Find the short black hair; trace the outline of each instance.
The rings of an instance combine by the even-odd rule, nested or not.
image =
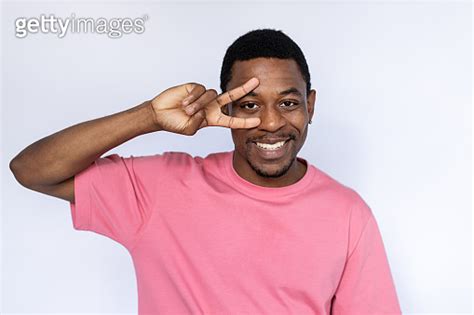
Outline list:
[[[288,36],[280,30],[270,29],[258,29],[249,32],[236,39],[228,48],[224,57],[221,69],[220,80],[220,85],[222,92],[226,92],[226,87],[232,77],[232,66],[237,61],[243,61],[261,57],[285,59],[293,59],[297,64],[306,83],[307,94],[311,89],[310,75],[307,63],[303,53],[299,46]]]

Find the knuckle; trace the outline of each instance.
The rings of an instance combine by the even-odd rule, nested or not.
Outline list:
[[[226,104],[222,98],[223,97],[217,97],[216,100],[220,107],[225,106],[223,105],[227,105]]]
[[[233,101],[235,101],[237,99],[233,91],[229,91],[228,96],[229,94],[229,98]]]
[[[216,96],[218,95],[217,91],[214,89],[209,89],[208,92],[213,95]]]
[[[203,88],[205,91],[205,87],[201,84],[196,82],[191,82],[187,84],[190,86],[191,86],[191,90],[193,94],[197,92],[202,93]]]
[[[192,88],[194,88],[199,85],[198,83],[194,82],[189,82],[186,84]]]

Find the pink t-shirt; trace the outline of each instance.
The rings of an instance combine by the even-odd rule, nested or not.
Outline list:
[[[335,315],[402,314],[380,232],[373,213],[357,192],[341,184],[302,158],[297,158],[308,166],[304,177],[294,184],[285,187],[273,188],[255,185],[240,177],[233,168],[232,159],[233,151],[209,154],[205,158],[180,152],[168,152],[161,154],[126,158],[113,154],[98,159],[90,166],[74,177],[75,203],[70,203],[74,229],[95,232],[110,238],[123,245],[132,257],[137,279],[139,315],[223,314],[298,314],[330,314]]]

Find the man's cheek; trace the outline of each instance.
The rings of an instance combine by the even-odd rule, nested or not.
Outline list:
[[[307,120],[306,115],[303,114],[305,113],[298,113],[297,115],[293,115],[289,117],[288,118],[289,123],[296,129],[297,129],[300,134],[305,130]]]

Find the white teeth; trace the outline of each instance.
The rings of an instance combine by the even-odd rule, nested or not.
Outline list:
[[[275,150],[281,148],[285,143],[285,141],[281,141],[273,144],[269,144],[256,142],[257,146],[264,149],[269,150]]]

